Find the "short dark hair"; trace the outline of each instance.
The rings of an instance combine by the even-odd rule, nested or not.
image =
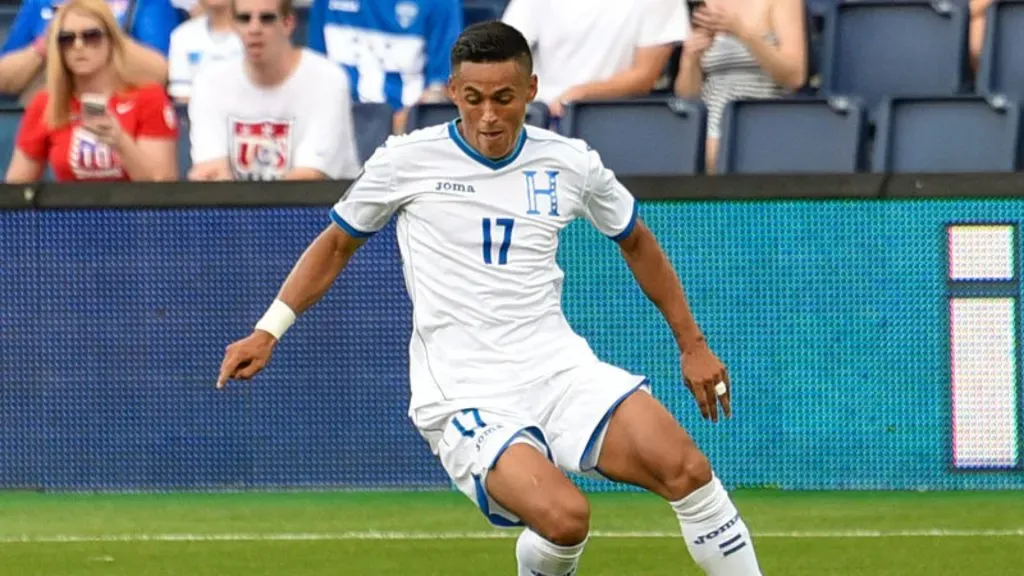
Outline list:
[[[455,42],[451,50],[451,66],[453,73],[462,62],[484,63],[489,62],[504,62],[510,60],[517,60],[529,74],[533,74],[533,61],[529,44],[523,35],[515,28],[500,21],[495,20],[477,23],[465,28]]]

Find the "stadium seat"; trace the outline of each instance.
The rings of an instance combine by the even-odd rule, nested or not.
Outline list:
[[[982,172],[1007,172],[1016,170],[1020,132],[1019,105],[1004,98],[987,98],[979,96],[959,96],[961,97],[897,98],[882,104],[879,111],[872,172],[919,173]]]
[[[186,105],[176,105],[176,112],[178,119],[179,130],[177,151],[178,159],[179,175],[182,180],[186,180],[188,172],[191,168],[190,143],[190,123],[188,113],[188,109]]]
[[[528,106],[526,114],[526,123],[530,125],[545,128],[549,126],[551,120],[550,113],[548,106],[541,102],[535,101]]]
[[[358,156],[360,163],[365,163],[379,146],[383,144],[392,133],[393,129],[393,110],[387,103],[364,103],[360,102],[353,105],[352,113]]]
[[[22,109],[15,105],[0,105],[0,181],[2,181],[8,167],[10,159],[15,147],[16,137],[22,114]]]
[[[979,73],[978,86],[979,92],[990,94],[1003,94],[1019,101],[1024,99],[1024,0],[998,0],[991,5],[987,13],[985,37]]]
[[[0,7],[0,43],[2,43],[6,37],[7,33],[15,18],[18,9],[18,5],[4,5]]]
[[[963,92],[968,60],[967,45],[968,11],[966,2],[907,0],[859,0],[835,4],[826,21],[822,73],[822,91],[828,95],[857,95],[868,109],[873,109],[884,97],[917,96],[948,96]]]
[[[604,164],[621,176],[658,175],[682,175],[699,173],[703,170],[706,120],[706,109],[700,101],[669,98],[649,98],[632,100],[587,101],[576,102],[567,106],[561,127],[562,132],[570,137],[583,138],[600,153]]]
[[[437,103],[418,104],[410,108],[407,120],[407,132],[433,125],[446,123],[458,117],[458,111],[455,105],[449,102]],[[548,126],[550,119],[550,114],[547,106],[539,102],[533,102],[527,107],[526,120],[527,124],[544,128]]]
[[[724,111],[717,173],[854,173],[865,167],[862,160],[865,142],[866,126],[864,110],[855,99],[838,97],[829,99],[755,100],[742,100],[729,102]]]
[[[418,104],[410,108],[407,119],[407,131],[412,131],[434,125],[446,123],[457,117],[458,114],[456,106],[451,103],[445,102],[443,103],[424,103]]]

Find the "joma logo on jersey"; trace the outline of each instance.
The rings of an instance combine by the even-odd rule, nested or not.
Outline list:
[[[441,181],[436,183],[435,191],[448,191],[470,193],[475,193],[475,190],[473,186],[454,182],[445,181]]]

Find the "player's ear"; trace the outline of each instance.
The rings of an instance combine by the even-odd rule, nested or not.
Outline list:
[[[533,102],[536,96],[538,88],[538,78],[536,74],[532,74],[530,78],[529,87],[527,97],[528,102]]]
[[[451,102],[456,102],[457,89],[456,86],[456,79],[457,69],[453,69],[452,73],[449,77],[446,88],[448,97]]]

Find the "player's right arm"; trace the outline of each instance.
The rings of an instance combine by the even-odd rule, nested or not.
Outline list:
[[[223,388],[229,379],[250,379],[266,365],[279,336],[283,334],[282,326],[289,325],[300,315],[321,299],[344,268],[363,241],[350,235],[338,226],[332,223],[308,246],[287,277],[268,313],[254,331],[247,337],[228,346],[221,367],[216,388]]]
[[[273,348],[284,333],[300,315],[318,302],[330,288],[354,254],[367,238],[383,227],[397,208],[395,179],[389,151],[384,145],[367,161],[362,172],[332,209],[330,215],[332,222],[309,246],[296,263],[281,287],[274,302],[249,336],[228,346],[218,377],[217,388],[223,388],[229,379],[249,379],[259,372],[269,361]]]

